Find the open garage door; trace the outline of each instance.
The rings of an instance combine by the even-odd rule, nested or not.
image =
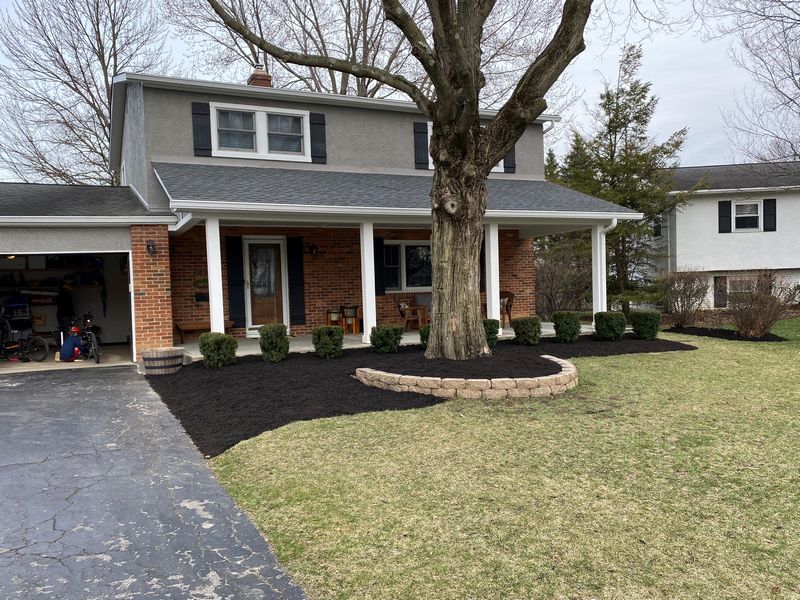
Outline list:
[[[80,325],[84,315],[92,315],[94,329],[101,351],[99,365],[130,363],[133,359],[133,331],[130,286],[130,257],[128,252],[61,253],[60,252],[27,254],[0,254],[0,309],[11,324],[15,337],[38,336],[46,340],[50,346],[49,356],[41,363],[28,362],[23,368],[19,360],[0,360],[0,374],[9,363],[25,369],[29,364],[31,370],[56,367],[56,353],[61,345],[63,331],[75,321]],[[76,361],[75,365],[90,366],[94,361]]]

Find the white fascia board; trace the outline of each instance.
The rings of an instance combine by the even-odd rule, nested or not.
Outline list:
[[[161,216],[133,217],[129,216],[3,216],[0,220],[0,227],[20,227],[24,226],[37,227],[74,227],[78,226],[91,227],[120,227],[141,224],[163,224],[170,225],[175,224],[177,220],[176,216],[165,215]]]
[[[173,209],[183,211],[235,212],[331,216],[366,217],[430,217],[431,213],[430,209],[391,208],[383,207],[341,206],[284,204],[248,203],[242,202],[177,200],[173,199],[170,204]],[[609,221],[613,219],[638,220],[645,216],[640,213],[591,212],[575,211],[528,211],[487,209],[486,220],[499,219],[584,219]]]
[[[724,194],[728,195],[732,194],[751,193],[767,193],[786,192],[800,190],[800,186],[772,186],[768,187],[740,188],[716,189],[708,189],[698,190],[691,192],[687,190],[670,191],[668,195],[672,196],[689,193],[692,195],[709,195]]]

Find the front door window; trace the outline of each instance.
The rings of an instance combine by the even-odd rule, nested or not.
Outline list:
[[[281,276],[281,253],[279,244],[263,243],[249,243],[248,248],[249,278],[249,295],[251,319],[250,327],[255,327],[268,323],[283,323],[282,285]]]

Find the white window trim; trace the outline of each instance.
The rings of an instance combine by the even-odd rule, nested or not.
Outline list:
[[[211,131],[212,157],[257,159],[297,162],[311,162],[310,123],[310,115],[309,111],[238,104],[209,102]],[[236,150],[218,149],[218,125],[217,110],[230,110],[248,112],[253,112],[255,117],[255,136],[256,150]],[[270,153],[268,149],[268,137],[267,114],[277,114],[303,117],[303,154]]]
[[[384,246],[400,246],[400,288],[386,288],[386,292],[390,293],[425,292],[432,292],[431,286],[425,287],[406,287],[406,273],[405,250],[406,245],[412,246],[423,245],[430,247],[430,240],[384,240]]]
[[[428,152],[429,170],[433,170],[435,168],[433,160],[430,152],[432,132],[433,130],[433,125],[432,121],[427,121],[428,137],[428,143],[427,141]],[[492,168],[491,172],[496,173],[505,173],[504,163],[504,159],[501,159],[496,166]]]
[[[731,210],[732,214],[732,232],[754,232],[763,231],[763,200],[739,200],[737,201],[732,201],[732,206]],[[736,205],[749,205],[755,203],[758,207],[758,227],[738,228],[736,225]]]

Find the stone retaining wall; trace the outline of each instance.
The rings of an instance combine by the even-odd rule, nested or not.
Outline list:
[[[546,376],[523,378],[467,379],[430,377],[397,374],[366,368],[357,369],[354,377],[368,386],[400,392],[413,392],[445,398],[459,397],[473,399],[492,399],[541,397],[558,395],[577,386],[578,380],[577,369],[571,362],[548,355],[541,356],[556,363],[562,368],[560,373]]]

